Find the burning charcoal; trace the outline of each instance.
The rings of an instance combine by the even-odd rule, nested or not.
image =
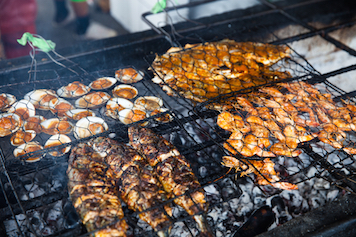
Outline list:
[[[243,225],[234,233],[233,237],[251,237],[262,233],[268,230],[268,229],[275,220],[275,215],[272,210],[271,207],[267,206],[263,206],[255,211]]]
[[[64,224],[65,228],[66,228],[70,229],[75,227],[79,225],[79,217],[76,211],[73,206],[70,202],[66,202],[66,203],[63,208],[63,212],[65,216],[64,217],[65,221]]]
[[[283,224],[293,218],[292,217],[290,214],[289,214],[284,202],[284,201],[280,196],[276,196],[271,199],[271,201],[272,209],[276,215],[276,224],[277,226]]]
[[[208,172],[205,166],[201,166],[199,169],[199,175],[203,178],[207,176],[207,172]]]
[[[182,222],[175,222],[171,230],[170,236],[173,237],[190,237],[192,236],[189,231],[185,224]]]

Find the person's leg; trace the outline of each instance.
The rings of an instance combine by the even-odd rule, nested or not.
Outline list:
[[[64,0],[54,0],[55,6],[55,12],[56,10],[54,21],[58,24],[62,23],[65,20],[69,13],[69,11],[66,5],[66,1]]]
[[[89,25],[89,6],[86,1],[87,0],[71,0],[71,2],[72,6],[77,18],[76,23],[77,23],[76,32],[78,35],[82,35],[85,34],[87,29]]]

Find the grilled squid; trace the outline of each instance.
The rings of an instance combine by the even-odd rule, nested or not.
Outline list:
[[[148,163],[153,167],[157,174],[160,181],[163,185],[165,191],[175,197],[174,202],[178,205],[184,208],[187,213],[192,216],[198,224],[202,235],[206,236],[210,236],[209,232],[202,215],[200,213],[207,211],[208,205],[206,201],[204,192],[193,172],[188,162],[171,143],[162,137],[156,134],[151,130],[146,128],[130,127],[128,132],[131,145],[144,155]]]

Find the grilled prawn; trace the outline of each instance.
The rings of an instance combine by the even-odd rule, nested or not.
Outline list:
[[[129,134],[130,144],[145,156],[147,161],[154,169],[157,173],[159,179],[163,186],[165,191],[175,197],[174,202],[178,205],[184,208],[189,215],[193,215],[200,228],[203,235],[210,236],[202,215],[198,214],[200,211],[206,212],[208,207],[203,189],[201,187],[197,179],[192,171],[188,162],[170,142],[146,128],[130,127],[129,130]],[[191,193],[187,194],[188,190]]]
[[[157,179],[155,172],[142,156],[137,153],[134,149],[126,145],[119,143],[108,138],[101,137],[91,140],[89,143],[98,153],[104,156],[107,163],[113,171],[119,189],[119,193],[122,199],[128,206],[132,210],[140,212],[139,217],[150,225],[156,231],[159,236],[168,236],[171,224],[170,218],[166,215],[172,215],[171,208],[166,205],[162,208],[162,202],[167,200],[167,196],[161,184]]]
[[[106,236],[121,237],[126,236],[126,231],[128,226],[125,220],[123,219],[124,215],[118,195],[118,192],[116,188],[112,170],[108,168],[104,161],[103,157],[86,144],[80,143],[73,149],[69,160],[69,164],[67,172],[68,178],[68,188],[71,199],[75,208],[80,215],[83,223],[89,232],[97,230],[94,234],[94,236]]]

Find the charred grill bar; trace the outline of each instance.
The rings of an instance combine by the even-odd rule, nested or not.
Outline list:
[[[313,0],[315,1],[283,1],[272,4],[266,1],[261,1],[261,5],[244,10],[238,10],[197,20],[201,23],[191,22],[178,23],[174,27],[176,34],[168,34],[171,41],[156,32],[171,32],[170,26],[129,36],[87,43],[71,50],[65,49],[61,51],[71,62],[61,60],[68,68],[62,68],[52,62],[40,59],[46,55],[37,54],[37,68],[33,69],[28,78],[29,63],[28,58],[0,62],[1,93],[13,94],[20,100],[27,92],[37,89],[57,89],[69,83],[77,80],[87,85],[97,77],[114,75],[115,70],[131,65],[135,68],[145,71],[145,79],[137,85],[140,95],[159,95],[164,101],[170,115],[174,118],[172,122],[164,124],[157,122],[153,117],[147,118],[155,132],[168,138],[188,160],[201,185],[206,190],[209,209],[205,217],[213,234],[217,236],[243,236],[243,229],[238,230],[251,214],[265,204],[269,204],[277,214],[274,225],[283,224],[292,217],[296,217],[288,227],[299,234],[296,228],[302,221],[297,216],[307,212],[313,218],[319,218],[312,210],[325,204],[329,209],[346,206],[354,203],[354,197],[349,197],[347,193],[355,194],[355,161],[354,156],[321,147],[316,148],[307,143],[302,145],[303,155],[299,161],[289,158],[282,162],[277,162],[276,169],[285,180],[300,185],[304,193],[286,192],[255,184],[252,178],[247,177],[235,179],[236,174],[221,165],[221,158],[226,152],[221,144],[228,138],[228,134],[216,126],[216,119],[219,113],[205,108],[206,103],[196,105],[181,97],[175,98],[167,96],[159,87],[151,82],[152,73],[146,70],[151,66],[155,53],[162,55],[171,45],[217,41],[227,38],[237,41],[252,41],[277,44],[289,44],[293,50],[296,43],[319,36],[342,52],[355,58],[356,54],[354,47],[330,36],[336,31],[354,27],[356,22],[354,16],[355,3],[344,1]],[[87,233],[69,199],[66,172],[68,164],[68,156],[58,157],[46,156],[36,163],[26,163],[12,156],[13,149],[7,136],[1,140],[1,172],[0,181],[1,187],[0,236],[27,236],[29,232],[34,236],[78,236]],[[333,95],[334,100],[347,99],[354,101],[355,91],[346,92],[327,80],[355,72],[356,64],[341,66],[330,72],[324,73],[319,72],[301,55],[295,55],[288,65],[281,65],[293,72],[293,77],[286,81],[304,80],[312,84],[320,85]],[[192,217],[177,209],[171,220],[175,223],[171,231],[172,236],[196,235],[199,231]],[[129,233],[136,236],[156,235],[150,227],[139,220],[138,214],[124,207],[124,215],[130,227]],[[115,133],[114,139],[120,142],[128,142],[127,126],[105,117],[103,110],[97,109],[98,116],[108,120],[109,130],[104,135]],[[351,207],[349,213],[342,212],[338,213],[337,221],[344,223],[351,223],[355,212]],[[323,225],[319,223],[309,228],[311,233]],[[47,136],[38,136],[36,140],[43,144]],[[288,26],[297,26],[297,32],[286,30]],[[54,117],[48,112],[40,111],[43,116]],[[270,235],[274,235],[283,226],[275,228]],[[73,139],[71,145],[75,146],[79,141]],[[248,93],[247,89],[237,92],[241,94]],[[330,202],[336,198],[341,199],[336,203]],[[79,73],[73,75],[69,68]],[[268,231],[263,236],[269,236]]]

